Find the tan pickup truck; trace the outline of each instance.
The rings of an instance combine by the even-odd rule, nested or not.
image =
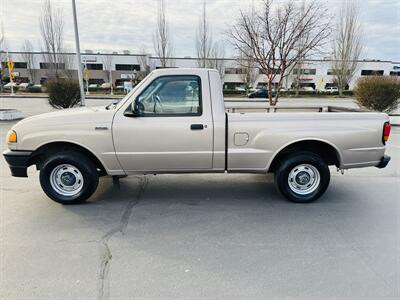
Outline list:
[[[274,173],[276,186],[283,196],[294,202],[309,202],[321,196],[328,187],[330,179],[329,164],[341,169],[368,167],[384,168],[391,158],[385,155],[385,145],[390,133],[389,117],[382,113],[341,111],[335,108],[311,107],[293,109],[277,108],[258,109],[251,106],[233,106],[225,108],[220,77],[217,71],[204,69],[163,69],[152,72],[123,99],[117,104],[112,104],[105,107],[84,107],[48,113],[24,119],[15,125],[7,136],[9,150],[3,152],[13,176],[27,177],[27,167],[34,164],[40,172],[40,182],[44,191],[51,199],[64,204],[80,203],[89,198],[97,188],[99,176],[109,175],[115,178],[133,174],[180,173],[197,173],[202,172],[217,173],[236,172],[259,173]]]

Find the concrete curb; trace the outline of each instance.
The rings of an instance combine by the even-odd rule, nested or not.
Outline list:
[[[14,109],[0,109],[0,121],[7,121],[18,120],[23,118],[23,115],[21,111]]]

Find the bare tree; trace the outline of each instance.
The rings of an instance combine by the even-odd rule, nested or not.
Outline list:
[[[112,72],[113,56],[108,54],[102,56],[102,60],[104,68],[104,69],[106,72],[106,79],[110,84],[110,88],[111,96],[113,93],[113,85]]]
[[[42,40],[42,44],[44,55],[44,59],[46,60],[49,76],[59,78],[61,75],[62,70],[65,69],[65,64],[64,57],[61,53],[63,52],[64,48],[64,24],[62,10],[59,8],[53,7],[50,0],[45,0],[42,5],[40,20],[40,28]]]
[[[32,43],[28,40],[24,40],[24,42],[21,49],[22,54],[21,55],[27,65],[27,70],[30,77],[31,83],[35,83],[37,73],[37,69],[34,66],[34,60],[33,47]]]
[[[253,87],[258,78],[258,69],[257,64],[252,53],[251,49],[244,45],[244,51],[238,49],[237,63],[240,67],[240,76],[242,80],[245,84],[246,93],[249,92],[250,88]],[[254,1],[252,1],[251,6],[251,12],[250,10],[251,17],[250,22],[254,21],[255,16],[255,12]],[[251,44],[250,40],[246,43]]]
[[[6,59],[5,40],[4,29],[3,24],[1,24],[0,33],[0,89],[1,93],[3,90],[3,82],[2,82],[4,74],[4,70],[6,69]]]
[[[148,54],[146,46],[142,45],[139,50],[139,54],[138,59],[140,67],[140,72],[137,74],[135,79],[140,80],[141,80],[149,73],[148,58]]]
[[[316,0],[312,0],[304,4],[304,13],[301,12],[301,8],[296,4],[295,0],[288,0],[274,9],[272,0],[264,0],[262,7],[254,14],[241,11],[238,21],[228,32],[228,34],[236,48],[247,56],[253,57],[267,78],[268,90],[272,91],[273,85],[276,78],[278,81],[275,98],[272,97],[272,92],[268,93],[270,105],[276,105],[280,94],[280,89],[284,81],[290,74],[293,69],[300,58],[305,58],[314,51],[318,50],[325,44],[330,32],[330,21],[327,8]],[[303,43],[299,47],[299,39],[303,38]]]
[[[297,72],[293,72],[295,76],[294,80],[295,96],[298,96],[301,86],[301,82],[303,78],[304,72],[304,67],[305,57],[306,56],[303,55],[299,56],[295,66],[293,67],[296,68],[292,70]],[[304,47],[304,40],[303,35],[300,35],[299,39],[298,39],[296,47],[300,49]],[[303,20],[304,17],[305,7],[305,0],[303,0],[300,8],[300,12]]]
[[[210,58],[208,60],[208,65],[209,67],[217,70],[221,78],[221,79],[223,83],[225,72],[225,63],[224,59],[225,53],[225,49],[223,43],[215,43],[212,49],[210,54]]]
[[[258,70],[257,65],[254,58],[252,57],[246,56],[251,52],[249,51],[241,52],[240,50],[237,59],[237,63],[240,67],[241,70],[240,75],[241,79],[245,84],[246,93],[247,92],[249,92],[250,88],[253,87],[258,77]]]
[[[170,37],[166,13],[166,5],[164,0],[159,0],[158,6],[157,17],[157,26],[155,34],[153,38],[153,42],[156,55],[159,57],[161,65],[163,68],[167,67],[171,57],[172,53],[172,42]]]
[[[332,68],[335,79],[338,85],[339,95],[342,96],[345,89],[353,78],[357,69],[359,59],[363,50],[362,39],[362,32],[359,17],[359,13],[356,4],[353,2],[348,2],[342,6],[336,26],[336,35],[333,44],[333,57]]]
[[[61,58],[61,60],[63,63],[64,68],[63,72],[69,79],[73,79],[75,73],[76,75],[77,71],[75,68],[75,58],[76,56],[71,53],[74,51],[67,51],[65,52],[60,54]]]
[[[206,11],[206,2],[207,1],[203,0],[203,8],[201,18],[199,21],[198,28],[196,34],[196,47],[198,60],[197,61],[198,67],[202,68],[206,68],[211,66],[209,60],[213,51],[215,51],[212,40],[212,36],[211,31],[209,27]]]

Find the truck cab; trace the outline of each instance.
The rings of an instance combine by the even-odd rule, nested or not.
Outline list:
[[[115,115],[112,128],[115,149],[118,159],[126,173],[149,172],[182,172],[190,170],[191,172],[214,171],[225,171],[225,112],[223,104],[222,86],[217,72],[201,69],[194,73],[184,69],[174,69],[171,74],[171,70],[162,70],[152,73],[135,92],[134,100],[126,101],[119,106]]]

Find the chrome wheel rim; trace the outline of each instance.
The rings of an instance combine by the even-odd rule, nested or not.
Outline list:
[[[80,172],[78,168],[72,165],[68,164],[62,164],[55,167],[52,171],[50,175],[50,183],[53,189],[58,193],[64,196],[74,196],[78,194],[82,190],[84,181],[82,173]]]
[[[321,177],[318,169],[313,166],[309,164],[302,164],[293,168],[290,172],[288,177],[288,181],[289,187],[294,193],[302,195],[306,195],[311,193],[315,191],[318,187],[320,183]]]

